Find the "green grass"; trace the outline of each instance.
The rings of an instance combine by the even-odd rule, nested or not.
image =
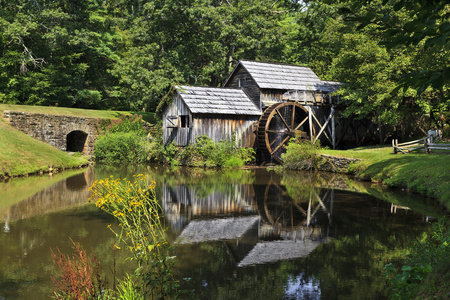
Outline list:
[[[351,167],[358,177],[367,180],[384,183],[390,186],[397,187],[406,188],[423,196],[437,199],[446,207],[450,210],[450,152],[444,153],[433,153],[427,154],[423,153],[393,154],[390,147],[382,148],[360,148],[342,151],[338,150],[321,150],[322,153],[331,155],[361,159],[360,162]]]
[[[151,123],[155,123],[155,114],[147,112],[140,112],[118,111],[95,110],[72,108],[59,107],[37,106],[18,105],[6,104],[0,104],[0,111],[2,115],[5,110],[19,111],[44,114],[57,115],[73,116],[84,117],[101,118],[112,119],[118,118],[122,114],[128,115],[133,114],[141,114],[144,120]]]
[[[0,178],[6,176],[15,176],[36,173],[40,171],[48,171],[51,165],[53,169],[60,168],[72,168],[88,163],[87,158],[83,157],[74,157],[63,151],[57,149],[43,142],[37,140],[15,129],[9,125],[2,119],[0,119]]]
[[[87,158],[74,157],[47,144],[34,139],[10,126],[0,117],[0,178],[7,176],[17,176],[36,173],[42,171],[48,171],[50,165],[54,168],[73,168],[87,163]],[[153,124],[157,121],[154,113],[94,110],[58,107],[34,106],[4,104],[0,104],[0,116],[6,110],[20,111],[24,112],[45,114],[96,118],[113,119],[118,118],[123,114],[127,115],[138,114],[146,121]]]

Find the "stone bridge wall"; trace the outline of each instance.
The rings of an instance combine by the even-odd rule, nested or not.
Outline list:
[[[67,151],[79,151],[91,158],[94,153],[94,145],[98,135],[97,127],[101,119],[94,118],[56,115],[31,113],[16,111],[4,111],[3,117],[14,127],[32,137],[49,144],[60,150]],[[67,149],[73,144],[77,145],[79,150]],[[69,141],[68,145],[68,136],[70,133]]]

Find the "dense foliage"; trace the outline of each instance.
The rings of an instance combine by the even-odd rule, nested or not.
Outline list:
[[[153,110],[175,83],[219,85],[226,77],[237,59],[245,57],[249,59],[270,59],[281,60],[284,46],[281,22],[288,11],[295,9],[297,5],[288,1],[251,0],[218,1],[202,0],[163,1],[157,0],[109,1],[85,0],[75,1],[20,0],[16,1],[0,1],[0,102],[91,108],[138,110]]]
[[[403,265],[399,266],[394,263],[390,263],[385,266],[386,275],[390,278],[391,286],[390,299],[410,299],[417,298],[421,299],[434,298],[448,298],[450,291],[448,284],[449,276],[448,267],[450,263],[450,231],[448,225],[443,219],[433,224],[433,232],[428,235],[424,235],[423,239],[417,242],[408,256]]]
[[[346,114],[396,126],[398,134],[406,136],[416,133],[420,135],[430,127],[442,127],[450,118],[450,101],[448,90],[450,10],[446,1],[379,0],[305,1],[281,0],[236,0],[228,1],[206,0],[123,0],[82,0],[78,1],[19,0],[15,1],[0,1],[0,103],[8,103],[144,111],[154,111],[175,84],[221,86],[238,59],[260,60],[309,65],[322,79],[341,81],[348,84],[339,92],[347,107]]]
[[[255,162],[255,152],[253,148],[247,148],[237,147],[235,139],[225,139],[216,143],[203,134],[196,139],[195,143],[184,148],[179,148],[171,144],[164,147],[163,154],[169,163],[173,165],[182,165],[196,167],[240,167],[251,164]]]
[[[156,153],[156,145],[150,143],[148,139],[149,128],[147,123],[142,120],[140,116],[133,115],[129,116],[122,115],[120,119],[113,120],[109,119],[103,120],[99,129],[103,135],[99,136],[95,146],[95,160],[110,164],[127,163],[146,163],[154,160]]]

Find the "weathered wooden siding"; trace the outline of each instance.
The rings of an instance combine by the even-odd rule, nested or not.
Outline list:
[[[269,102],[282,102],[283,100],[283,95],[285,91],[283,90],[261,89],[261,101],[263,104]],[[269,105],[265,104],[267,105],[265,106],[271,106]]]
[[[254,134],[255,126],[260,116],[231,116],[227,115],[219,116],[208,115],[195,115],[193,119],[194,138],[203,135],[210,137],[215,142],[225,139],[231,139],[234,133],[235,134],[238,145],[244,147],[253,147],[255,142],[256,135]]]
[[[190,127],[186,128],[177,127],[173,128],[169,127],[169,122],[166,117],[169,116],[186,115],[188,110],[179,97],[175,97],[173,104],[165,110],[164,117],[164,130],[163,137],[165,145],[173,142],[178,146],[186,146],[195,142],[196,137],[203,135],[210,137],[215,142],[225,139],[231,139],[234,133],[238,145],[244,147],[253,147],[255,142],[254,125],[258,120],[260,116],[244,116],[222,115],[202,114],[190,115],[191,119]]]
[[[168,119],[171,116],[177,117],[178,124],[180,124],[180,116],[188,115],[192,121],[192,115],[186,105],[178,94],[176,94],[172,103],[166,107],[164,111],[163,118],[163,138],[164,144],[170,144],[173,140],[175,144],[179,146],[187,146],[191,140],[192,132],[192,124],[191,122],[190,127],[184,128],[179,127],[175,128],[171,127],[171,125]]]
[[[239,66],[235,73],[230,78],[225,86],[226,87],[238,88],[242,88],[247,95],[257,107],[261,109],[260,90],[257,84],[247,71],[241,66]],[[240,87],[240,80],[245,80],[244,86]]]

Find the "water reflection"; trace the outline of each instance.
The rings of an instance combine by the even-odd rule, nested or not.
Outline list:
[[[170,239],[175,242],[174,253],[178,258],[174,273],[178,278],[191,277],[192,282],[182,288],[194,288],[196,299],[292,299],[305,298],[312,299],[342,297],[353,298],[377,298],[386,296],[382,267],[384,257],[406,246],[425,231],[427,215],[438,216],[439,212],[422,200],[414,200],[405,193],[396,193],[354,181],[347,177],[334,174],[300,173],[277,173],[263,169],[220,172],[209,170],[179,170],[172,173],[161,168],[119,169],[110,167],[91,169],[60,178],[31,178],[0,185],[0,219],[4,222],[0,236],[0,299],[48,299],[51,288],[50,273],[53,269],[50,260],[49,249],[58,246],[64,252],[70,250],[69,236],[102,255],[105,270],[109,270],[114,260],[110,250],[113,236],[106,227],[115,220],[96,209],[93,205],[84,205],[89,195],[88,188],[94,180],[111,176],[129,179],[133,174],[144,173],[157,181],[157,196],[161,199],[166,221],[170,228]],[[124,270],[128,261],[117,259]],[[368,195],[375,195],[383,201]]]
[[[164,182],[162,189],[162,206],[167,220],[176,235],[175,244],[201,243],[219,241],[226,241],[234,257],[235,264],[240,267],[306,257],[324,242],[339,236],[338,229],[334,221],[335,189],[311,185],[311,176],[297,176],[293,184],[283,185],[283,177],[272,173],[265,184],[255,182],[244,184],[233,182],[218,182],[214,184],[196,184],[191,182],[181,183],[179,179],[176,184]],[[373,203],[361,202],[357,208],[354,203],[347,203],[342,195],[339,208],[343,218],[348,212],[363,215],[369,213],[365,221],[372,219],[374,214],[396,213],[398,209],[407,209],[401,206],[387,203],[381,207],[374,207]],[[343,187],[342,177],[336,177],[340,180],[326,180],[327,186]],[[245,247],[237,247],[242,243]],[[284,182],[289,182],[285,177]]]
[[[2,221],[4,222],[4,232],[10,232],[10,223],[19,220],[27,219],[35,216],[44,215],[54,211],[58,211],[72,207],[75,207],[86,203],[86,199],[88,199],[88,187],[94,182],[94,172],[91,167],[84,172],[78,174],[62,180],[38,192],[31,196],[13,204],[3,211]]]

